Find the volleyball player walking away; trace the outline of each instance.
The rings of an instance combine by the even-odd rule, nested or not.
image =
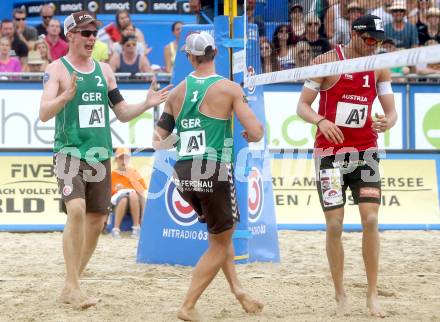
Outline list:
[[[81,291],[79,277],[89,261],[95,249],[110,207],[111,183],[110,158],[112,154],[112,146],[109,113],[110,106],[119,120],[126,122],[141,114],[148,109],[166,100],[169,86],[157,92],[150,89],[145,100],[137,104],[128,104],[119,92],[114,75],[108,64],[98,62],[91,57],[97,34],[97,28],[102,24],[84,10],[70,15],[64,20],[64,31],[69,43],[69,54],[49,64],[45,72],[43,93],[41,98],[39,116],[44,123],[55,116],[55,144],[54,148],[55,170],[67,218],[63,233],[63,251],[66,268],[66,277],[61,296],[61,301],[81,310],[94,305],[98,302]]]
[[[298,115],[306,121],[318,126],[314,154],[316,169],[317,185],[320,201],[326,220],[326,248],[328,260],[334,284],[338,314],[347,314],[349,310],[346,293],[343,286],[344,254],[341,238],[347,187],[351,189],[354,202],[358,204],[363,230],[362,251],[368,283],[367,294],[367,304],[370,314],[380,317],[385,315],[379,304],[377,286],[377,279],[379,263],[379,251],[378,212],[381,201],[381,184],[379,170],[379,158],[377,148],[377,133],[385,132],[396,123],[397,117],[391,85],[391,79],[389,70],[379,70],[331,76],[307,80],[304,85],[297,108]],[[364,15],[353,22],[350,42],[345,46],[338,46],[333,50],[315,58],[314,63],[318,64],[370,55],[374,54],[384,37],[384,33],[381,18],[371,15]],[[385,115],[377,115],[374,121],[371,115],[372,105],[377,95]],[[319,110],[317,114],[310,106],[320,93]]]
[[[263,127],[247,104],[247,99],[239,85],[216,74],[214,60],[217,50],[212,36],[208,32],[191,33],[186,39],[185,51],[195,71],[189,75],[171,93],[166,102],[163,114],[156,126],[153,142],[154,149],[167,148],[176,142],[177,137],[172,132],[176,127],[179,138],[177,148],[179,155],[175,167],[174,183],[182,197],[194,208],[202,222],[206,222],[209,235],[209,247],[199,260],[193,272],[190,287],[178,312],[178,318],[190,321],[200,320],[195,305],[201,295],[215,277],[220,269],[222,269],[233,293],[247,313],[257,313],[263,309],[263,304],[255,300],[245,292],[238,279],[235,269],[232,236],[239,216],[235,193],[234,179],[232,171],[232,158],[233,140],[231,128],[231,115],[233,111],[245,130],[242,134],[248,142],[260,141],[264,133]]]

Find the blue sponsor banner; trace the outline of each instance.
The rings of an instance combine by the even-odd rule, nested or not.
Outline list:
[[[247,222],[247,228],[250,233],[250,237],[248,245],[249,253],[249,261],[269,261],[280,262],[276,219],[273,198],[270,164],[270,156],[267,149],[267,136],[261,142],[248,144],[241,136],[243,128],[236,118],[234,124],[235,153],[237,162],[236,166],[238,179],[237,190],[242,219],[242,223]],[[256,25],[252,24],[247,26],[247,38],[246,57],[251,59],[246,61],[246,66],[252,66],[254,70],[260,71],[260,61],[259,56],[259,52],[258,31]],[[246,91],[248,98],[249,104],[258,119],[264,124],[266,123],[262,85]],[[243,38],[244,30],[244,21],[242,17],[237,17],[234,21],[234,35],[239,38]],[[236,81],[241,80],[239,75],[233,75]],[[240,203],[241,200],[247,200],[246,204]]]
[[[208,244],[206,226],[199,223],[197,219],[197,215],[190,205],[185,202],[181,197],[171,179],[173,171],[173,167],[177,156],[175,151],[161,151],[155,153],[155,161],[150,183],[147,201],[144,214],[137,255],[137,262],[146,263],[160,263],[187,265],[195,265],[200,257],[206,249]]]

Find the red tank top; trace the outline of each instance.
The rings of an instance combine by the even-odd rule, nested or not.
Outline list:
[[[315,148],[324,149],[334,148],[332,151],[325,151],[325,154],[336,154],[340,148],[353,148],[359,151],[364,151],[373,147],[377,147],[377,134],[371,127],[372,123],[371,112],[373,103],[377,95],[376,88],[375,71],[368,71],[356,73],[340,75],[338,81],[328,89],[320,91],[319,114],[337,125],[344,135],[344,142],[341,144],[335,144],[327,140],[320,130],[317,131],[315,143]],[[340,44],[336,49],[339,60],[344,60],[344,55]]]

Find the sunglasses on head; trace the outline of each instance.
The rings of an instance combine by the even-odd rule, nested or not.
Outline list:
[[[20,18],[16,18],[18,17],[14,18],[14,20],[18,21],[22,21],[26,20],[26,17]]]
[[[89,38],[92,34],[95,38],[97,35],[98,31],[96,30],[79,30],[73,33],[80,33],[82,37]]]
[[[382,43],[382,40],[379,40],[373,37],[369,36],[361,36],[360,34],[360,37],[364,42],[367,46],[374,46],[378,45]]]

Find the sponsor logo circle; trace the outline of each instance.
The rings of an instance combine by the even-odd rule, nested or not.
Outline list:
[[[332,189],[325,191],[323,195],[324,198],[324,202],[329,205],[335,205],[341,203],[342,199],[342,195],[340,194],[338,190]]]
[[[184,12],[186,13],[190,13],[191,10],[190,9],[189,3],[183,3],[182,7]]]
[[[93,12],[94,12],[98,11],[99,6],[97,2],[96,1],[92,1],[88,3],[88,11]]]
[[[171,180],[168,184],[165,195],[166,202],[166,206],[168,213],[173,221],[179,225],[184,226],[190,226],[197,222],[198,217],[197,214],[191,206],[182,198],[177,189],[174,183]]]
[[[440,149],[440,121],[439,123],[440,115],[440,103],[439,103],[432,106],[426,113],[423,122],[423,128],[424,134],[428,142],[436,149]]]
[[[252,167],[248,177],[248,204],[249,222],[256,222],[259,218],[262,212],[263,205],[264,201],[264,196],[263,183],[262,176],[258,168]]]
[[[65,187],[64,185],[62,192],[64,196],[68,196],[72,193],[73,189],[71,186],[67,185]]]
[[[248,92],[249,94],[253,94],[255,91],[256,87],[255,83],[255,79],[250,77],[255,76],[255,71],[253,67],[251,66],[249,66],[248,69]]]
[[[147,9],[147,3],[144,1],[137,1],[135,6],[137,11],[141,12],[145,12]]]

